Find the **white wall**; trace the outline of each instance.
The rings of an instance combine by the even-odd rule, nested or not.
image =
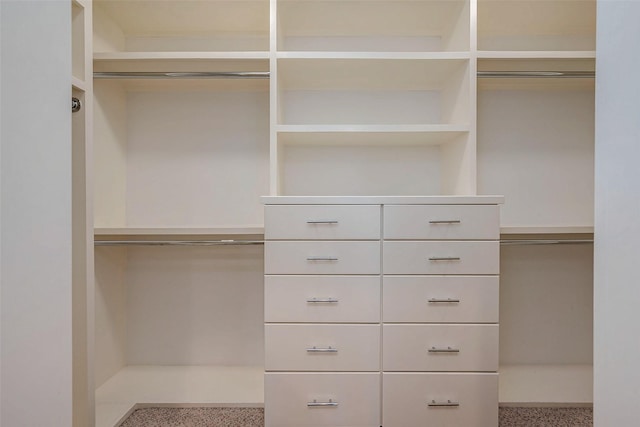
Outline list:
[[[0,386],[2,410],[0,424],[4,427],[32,427],[37,426],[68,427],[72,425],[71,253],[71,124],[70,101],[71,90],[70,1],[59,0],[27,1],[1,0],[1,108],[2,118],[1,141],[1,300],[0,365],[2,374]]]
[[[638,336],[640,321],[640,269],[638,265],[640,249],[640,80],[637,73],[640,68],[640,27],[637,22],[640,15],[640,0],[598,0],[597,45],[596,118],[595,226],[594,293],[595,322],[594,335],[594,421],[597,427],[640,425],[638,402],[640,398],[640,340]]]

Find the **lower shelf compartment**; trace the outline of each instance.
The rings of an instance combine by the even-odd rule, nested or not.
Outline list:
[[[126,366],[96,390],[96,427],[113,427],[118,425],[138,406],[217,406],[263,407],[264,403],[264,367],[188,366]]]
[[[593,405],[593,365],[502,365],[499,369],[499,398],[500,406],[576,407]]]

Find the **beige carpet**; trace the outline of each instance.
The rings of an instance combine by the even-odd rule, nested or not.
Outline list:
[[[121,427],[264,427],[264,417],[262,408],[173,408],[160,407],[162,408],[146,408],[137,410],[121,424]]]
[[[263,409],[258,408],[147,408],[136,410],[120,427],[264,427]],[[500,408],[499,415],[499,427],[589,427],[593,425],[592,408]]]

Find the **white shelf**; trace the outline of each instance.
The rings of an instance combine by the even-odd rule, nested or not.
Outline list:
[[[311,197],[301,196],[266,196],[261,198],[262,203],[273,205],[285,205],[316,204],[320,205],[327,204],[431,204],[462,204],[466,205],[483,204],[500,204],[504,202],[504,198],[500,196],[370,196],[315,196]]]
[[[285,51],[276,53],[277,59],[373,59],[411,59],[416,60],[420,59],[431,60],[462,59],[470,59],[470,52],[365,52],[335,51],[331,52],[303,51]]]
[[[525,234],[534,235],[549,235],[586,234],[593,234],[594,230],[594,226],[505,226],[500,228],[500,233],[503,235],[521,235]]]
[[[85,92],[86,90],[86,83],[82,80],[81,79],[74,76],[72,76],[72,88]]]
[[[208,71],[233,72],[269,71],[269,52],[243,52],[239,51],[231,52],[155,52],[100,52],[94,53],[94,71],[99,72],[204,72]]]
[[[156,404],[168,406],[223,406],[262,407],[264,403],[264,367],[180,366],[126,366],[96,390],[96,418],[103,421],[98,427],[113,427],[112,420],[119,421],[137,404]]]
[[[207,51],[197,52],[164,52],[95,52],[93,56],[94,61],[123,61],[146,60],[202,60],[225,59],[269,59],[269,51],[228,51],[211,52]]]
[[[476,56],[480,59],[595,59],[597,53],[593,50],[588,51],[478,51]]]
[[[499,401],[501,406],[590,406],[593,402],[593,365],[507,365],[499,367]]]
[[[279,144],[335,146],[342,145],[391,146],[426,145],[439,145],[448,143],[469,132],[469,125],[281,125],[276,127]]]
[[[194,236],[203,237],[220,236],[243,235],[264,235],[264,226],[257,226],[234,227],[193,228],[182,228],[178,227],[166,228],[156,228],[104,227],[98,227],[94,229],[94,236],[99,237],[128,236],[130,237],[135,236],[141,237],[148,236]]]

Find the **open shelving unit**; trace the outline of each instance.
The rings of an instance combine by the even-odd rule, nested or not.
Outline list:
[[[594,135],[595,1],[587,0],[547,2],[500,0],[478,0],[478,71],[547,72],[570,72],[574,77],[542,77],[478,78],[477,143],[478,157],[478,193],[504,194],[505,200],[501,214],[501,237],[508,243],[501,247],[500,368],[500,403],[509,406],[591,406],[593,399],[593,251]]]
[[[83,76],[80,64],[73,64],[73,90],[92,92],[94,169],[93,173],[96,292],[96,383],[99,426],[113,426],[138,404],[261,405],[263,352],[263,217],[260,196],[444,196],[503,195],[501,239],[514,241],[593,240],[594,75],[575,76],[595,69],[595,0],[298,0],[122,1],[96,0],[93,5],[93,57],[94,82]],[[506,405],[573,405],[591,402],[592,285],[590,244],[502,245],[500,403]],[[528,76],[481,78],[476,73],[483,72],[571,72],[574,78]],[[211,78],[200,73],[229,73],[235,78]],[[166,73],[143,79],[138,73]],[[238,382],[238,389],[215,385]]]
[[[96,418],[98,427],[118,425],[132,410],[142,405],[259,406],[263,404],[263,299],[262,294],[263,250],[260,244],[264,233],[260,197],[269,190],[269,1],[210,1],[187,2],[167,1],[95,1],[94,34],[95,108],[94,220],[96,295],[96,339],[95,348]],[[153,78],[145,78],[138,73],[154,73]]]

